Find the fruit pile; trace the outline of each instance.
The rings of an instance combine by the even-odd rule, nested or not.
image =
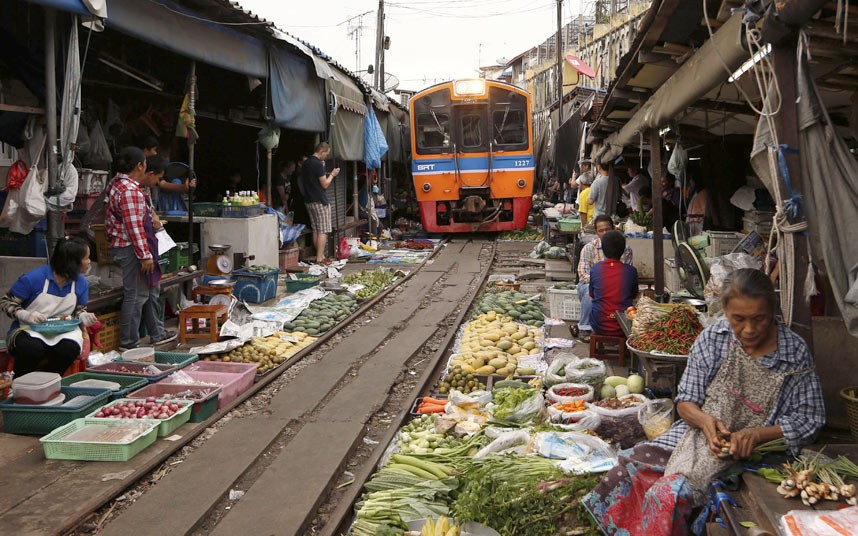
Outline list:
[[[363,271],[350,274],[342,278],[342,284],[347,285],[363,285],[363,288],[359,290],[355,293],[355,297],[362,300],[371,298],[391,284],[395,278],[395,272],[385,269],[376,269]]]
[[[358,306],[355,297],[348,293],[341,294],[330,294],[318,300],[314,301],[291,322],[285,323],[283,329],[288,331],[303,332],[309,335],[317,335],[322,334],[329,330],[332,326],[348,317]]]
[[[476,377],[473,371],[469,372],[465,370],[462,366],[454,366],[443,377],[439,387],[439,393],[446,394],[454,390],[467,394],[480,390],[486,390],[486,385],[478,379]]]
[[[257,373],[262,374],[276,367],[295,354],[315,341],[316,337],[308,336],[305,332],[295,332],[278,332],[268,337],[253,337],[250,342],[225,354],[208,355],[201,358],[206,361],[217,361],[243,363],[258,363]]]
[[[512,318],[492,311],[479,315],[464,328],[457,354],[453,356],[449,364],[450,367],[460,366],[464,371],[481,375],[524,376],[534,375],[536,371],[532,368],[518,366],[518,359],[525,356],[539,354],[541,350],[540,345],[543,336],[541,330],[514,322]]]
[[[477,313],[488,313],[492,311],[498,314],[510,317],[515,321],[537,327],[543,326],[544,315],[541,306],[534,301],[534,296],[523,292],[511,290],[502,290],[493,292],[485,292],[476,308]]]

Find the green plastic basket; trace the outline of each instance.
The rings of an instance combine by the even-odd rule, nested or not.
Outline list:
[[[140,452],[155,442],[160,422],[152,420],[117,420],[82,418],[71,422],[40,439],[47,459],[75,460],[84,461],[117,461],[122,462],[130,460]],[[107,426],[129,422],[145,425],[145,429],[138,437],[126,443],[65,441],[65,437],[87,425],[93,424]]]
[[[194,423],[203,422],[215,413],[218,407],[221,388],[213,388],[210,393],[194,398],[189,398],[185,399],[194,402],[189,422]],[[161,398],[167,395],[174,395],[188,389],[203,388],[199,386],[172,384],[160,382],[146,385],[140,389],[129,394],[127,398],[138,399],[153,396],[157,398]],[[171,396],[173,400],[177,400]]]
[[[114,382],[120,385],[120,389],[112,392],[109,400],[116,400],[123,397],[130,392],[144,387],[149,382],[144,378],[136,378],[132,376],[123,376],[112,374],[104,374],[96,373],[82,372],[61,378],[61,386],[69,386],[80,381],[91,379]]]
[[[580,232],[582,229],[582,224],[581,220],[575,219],[561,219],[557,221],[558,225],[558,229],[562,232]]]
[[[93,400],[82,406],[73,407],[55,406],[43,406],[19,404],[15,404],[11,397],[0,404],[4,422],[4,429],[5,433],[32,435],[42,435],[47,434],[54,430],[86,415],[107,403],[112,391],[104,389],[97,389],[61,387],[61,392],[66,395],[66,400],[82,395],[93,396]]]
[[[168,401],[182,406],[184,406],[171,417],[167,419],[158,419],[159,424],[157,437],[166,437],[179,427],[189,421],[192,411],[193,401],[180,399],[173,399]],[[99,418],[95,416],[102,408],[100,408],[85,417],[91,419],[112,421],[121,419],[105,418]],[[136,402],[141,399],[134,399],[127,398],[115,400],[104,407],[109,407],[121,402]],[[169,400],[161,399],[156,399],[159,404]],[[149,420],[147,419],[134,419],[137,420]]]
[[[198,355],[194,354],[167,352],[161,352],[155,351],[154,363],[165,365],[173,365],[180,369],[198,360]],[[127,362],[140,363],[143,361],[127,360],[121,359],[114,360],[117,362]]]
[[[292,293],[307,289],[319,284],[321,278],[317,275],[303,274],[295,274],[296,279],[288,278],[286,280],[286,288],[287,292]]]

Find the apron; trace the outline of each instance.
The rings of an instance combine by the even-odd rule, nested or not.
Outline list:
[[[151,273],[145,276],[147,279],[147,283],[150,288],[157,286],[161,279],[162,275],[161,269],[158,260],[158,242],[154,226],[154,221],[152,215],[153,208],[150,199],[147,197],[147,209],[144,215],[144,230],[148,247],[153,258],[153,269]]]
[[[77,297],[75,291],[76,282],[72,282],[71,291],[67,296],[61,297],[49,294],[48,290],[50,281],[46,278],[42,292],[29,304],[26,311],[39,311],[49,318],[72,315],[77,305]],[[28,329],[27,333],[32,337],[43,341],[49,346],[53,346],[64,340],[73,340],[83,349],[83,338],[81,328],[76,328],[68,332],[57,334],[44,334]],[[29,324],[21,323],[22,328],[27,328]]]
[[[733,431],[766,425],[774,409],[787,374],[776,372],[761,365],[747,354],[737,342],[733,340],[727,357],[708,388],[702,411],[721,420],[729,430]],[[665,468],[665,475],[681,474],[693,488],[697,505],[704,502],[706,491],[713,478],[727,470],[734,462],[733,458],[721,459],[712,455],[702,429],[690,428],[679,442]]]

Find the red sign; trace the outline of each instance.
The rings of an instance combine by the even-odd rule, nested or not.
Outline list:
[[[566,55],[566,61],[576,69],[579,73],[592,79],[595,79],[596,74],[592,68],[584,62],[575,56],[571,55]]]

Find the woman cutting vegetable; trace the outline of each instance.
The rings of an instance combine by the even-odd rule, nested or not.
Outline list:
[[[8,353],[15,358],[14,372],[16,377],[37,370],[62,374],[80,354],[84,342],[81,328],[58,334],[40,333],[30,329],[31,325],[43,323],[52,318],[74,316],[80,319],[84,328],[96,323],[95,314],[84,311],[88,298],[88,283],[84,276],[91,264],[88,245],[77,239],[60,239],[49,263],[21,276],[0,301],[0,306],[14,321],[7,336]]]
[[[733,462],[747,458],[756,445],[783,437],[793,454],[812,441],[826,420],[820,384],[805,341],[775,320],[776,298],[770,279],[759,270],[741,269],[732,273],[725,281],[721,299],[726,318],[705,329],[695,341],[675,399],[680,419],[666,434],[651,442],[641,444],[620,456],[619,465],[608,473],[596,489],[585,498],[585,505],[607,534],[647,534],[651,536],[688,533],[688,521],[693,507],[702,505],[711,482],[728,469]]]

